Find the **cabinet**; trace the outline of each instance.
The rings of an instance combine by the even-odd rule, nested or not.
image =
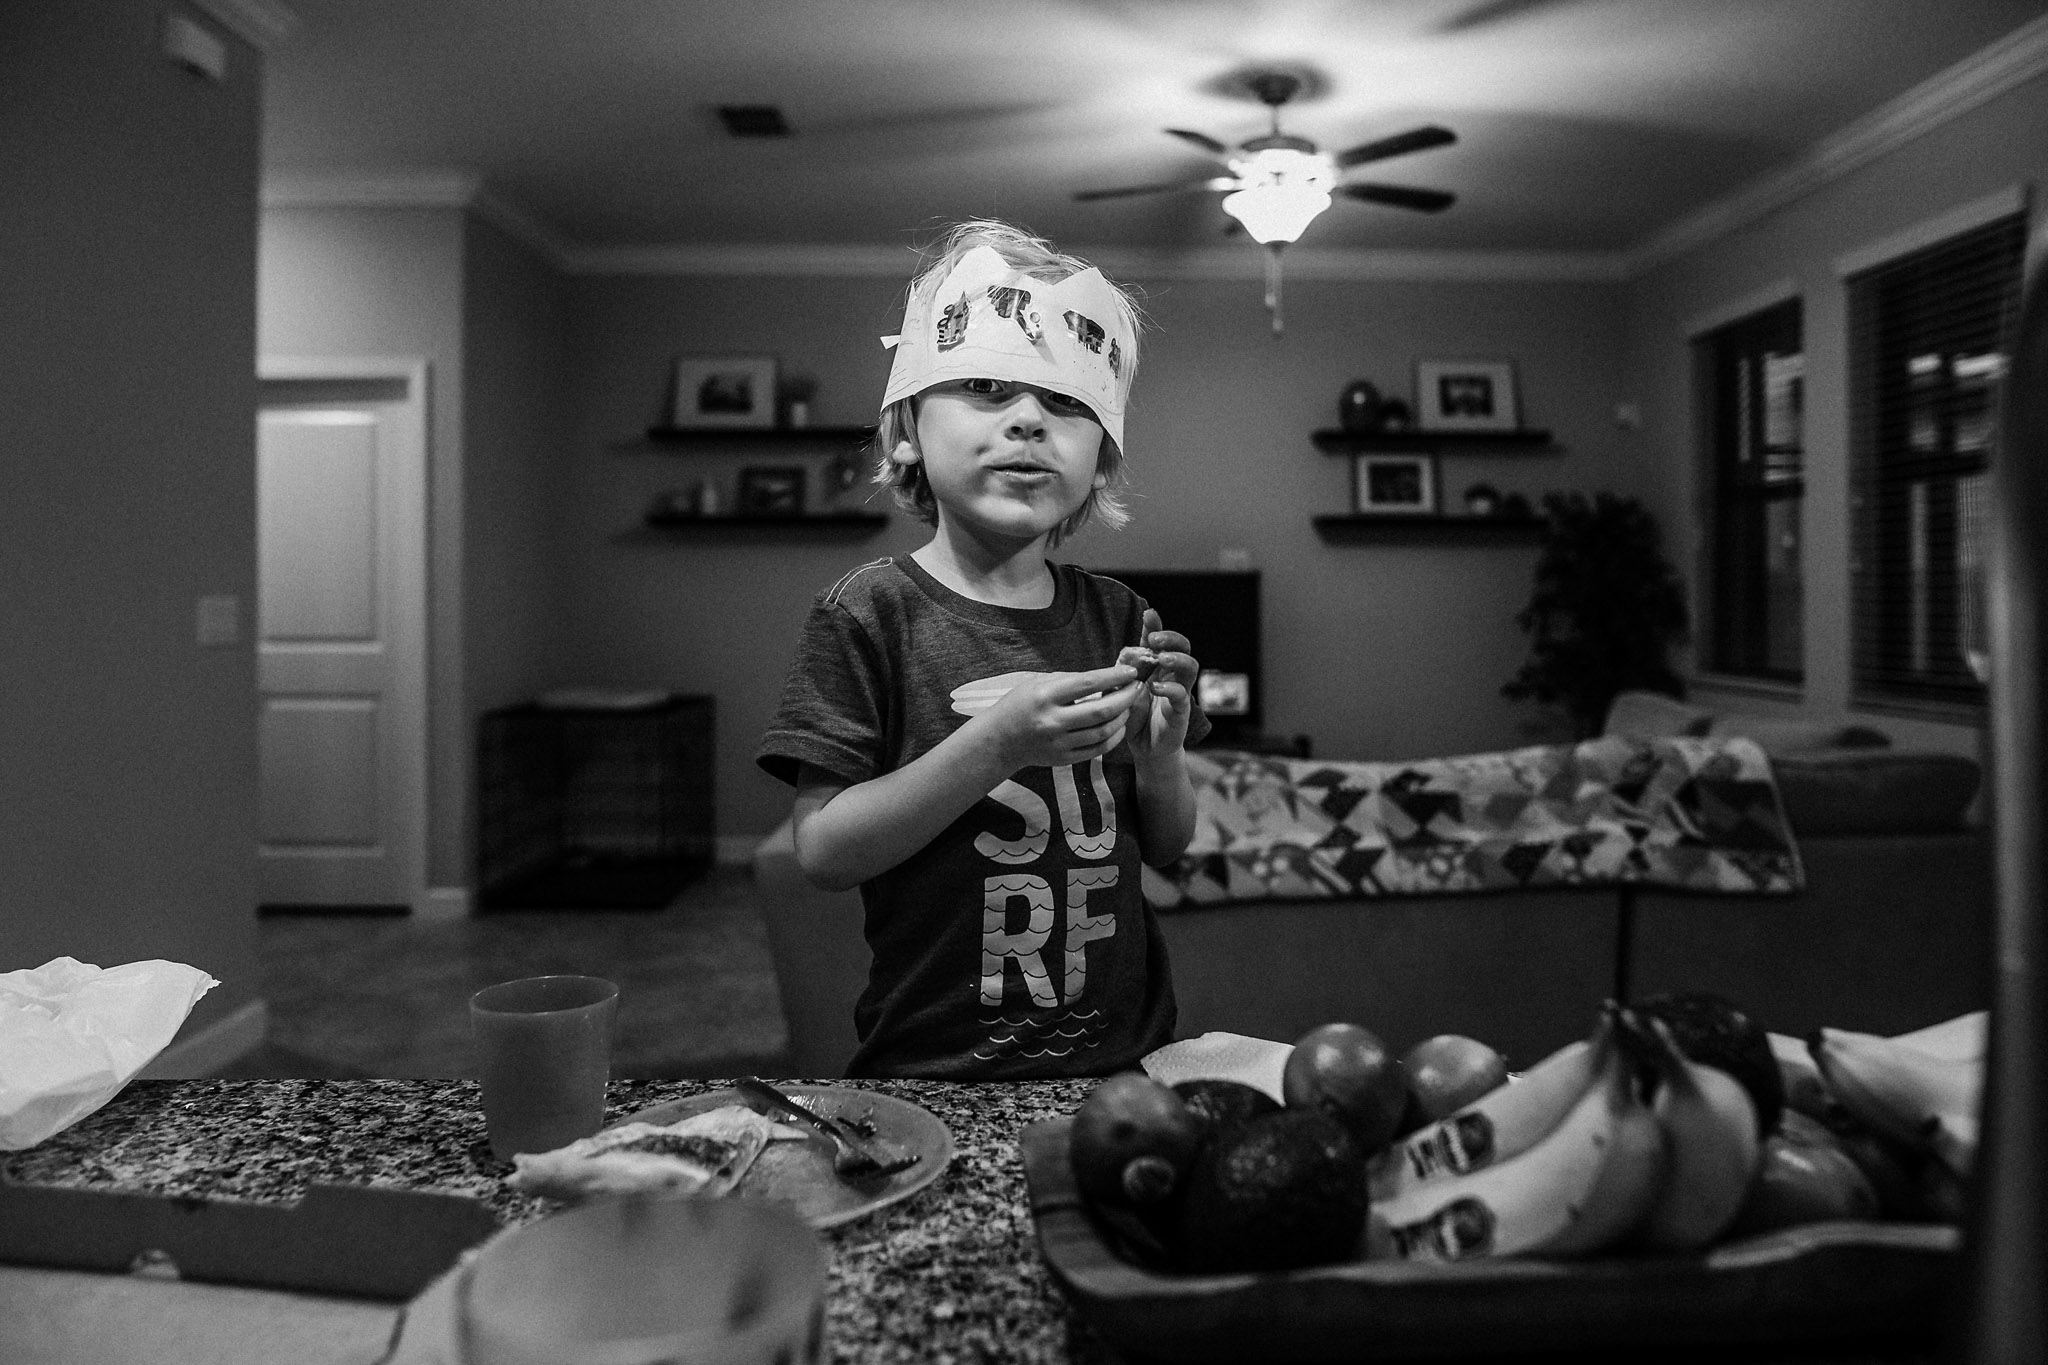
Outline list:
[[[713,746],[714,706],[712,697],[672,694],[625,705],[545,705],[536,701],[487,711],[480,719],[478,739],[478,905],[480,909],[660,908],[710,863],[714,848]]]

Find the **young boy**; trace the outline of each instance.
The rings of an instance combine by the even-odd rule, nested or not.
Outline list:
[[[756,755],[763,769],[796,787],[793,822],[799,864],[814,883],[861,888],[872,968],[857,1009],[853,1076],[1012,1078],[1108,1074],[1171,1040],[1176,1014],[1164,942],[1141,893],[1141,866],[1178,858],[1192,835],[1195,808],[1182,748],[1209,728],[1190,696],[1199,669],[1185,640],[1120,583],[1044,558],[1089,518],[1122,525],[1123,416],[1137,357],[1137,310],[1101,273],[1006,224],[974,221],[954,229],[937,261],[913,282],[878,425],[876,479],[934,530],[922,549],[855,568],[814,601],[781,702]]]

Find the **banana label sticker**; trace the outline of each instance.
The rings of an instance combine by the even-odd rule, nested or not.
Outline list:
[[[1492,1162],[1496,1148],[1493,1121],[1484,1112],[1468,1112],[1454,1115],[1399,1148],[1415,1180],[1428,1181],[1443,1175],[1462,1175],[1478,1169]]]

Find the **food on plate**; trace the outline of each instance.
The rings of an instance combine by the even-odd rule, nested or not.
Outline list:
[[[1289,1109],[1256,1117],[1220,1132],[1207,1144],[1189,1177],[1181,1204],[1176,1249],[1185,1266],[1197,1272],[1283,1270],[1352,1258],[1366,1217],[1365,1154],[1347,1128],[1329,1115],[1311,1110]]]
[[[1075,1114],[1070,1135],[1069,1160],[1082,1192],[1105,1203],[1139,1206],[1160,1203],[1174,1193],[1197,1156],[1204,1134],[1204,1124],[1172,1088],[1139,1072],[1127,1072],[1110,1076],[1094,1087]]]
[[[1775,1130],[1785,1103],[1783,1079],[1766,1030],[1731,1001],[1706,991],[1663,993],[1632,1006],[1639,1016],[1660,1019],[1669,1027],[1681,1051],[1693,1061],[1720,1068],[1742,1084],[1755,1104],[1759,1139]]]
[[[1661,1195],[1669,1168],[1668,1148],[1655,1114],[1642,1097],[1634,1062],[1619,1048],[1603,1048],[1600,1073],[1551,1132],[1514,1158],[1474,1171],[1416,1187],[1372,1206],[1364,1245],[1370,1258],[1424,1262],[1448,1262],[1498,1256],[1578,1256],[1605,1250],[1622,1242],[1642,1224]]]
[[[1249,1084],[1224,1078],[1197,1078],[1176,1083],[1171,1087],[1203,1124],[1205,1138],[1255,1117],[1281,1111],[1282,1105],[1265,1092]]]
[[[1138,681],[1148,680],[1156,669],[1160,660],[1159,654],[1154,650],[1141,646],[1126,646],[1119,651],[1116,664],[1131,666],[1137,670]]]
[[[1434,1036],[1414,1045],[1402,1058],[1401,1071],[1415,1106],[1425,1121],[1435,1121],[1475,1101],[1507,1081],[1508,1071],[1505,1057],[1491,1046],[1469,1036],[1447,1033]]]
[[[1758,1170],[1729,1234],[1739,1237],[1807,1223],[1845,1219],[1876,1219],[1881,1211],[1877,1194],[1866,1175],[1823,1124],[1801,1112],[1788,1109],[1777,1132],[1764,1141],[1760,1152]]]
[[[1669,1026],[1657,1018],[1640,1019],[1626,1009],[1621,1016],[1624,1039],[1649,1060],[1658,1080],[1652,1108],[1666,1145],[1669,1165],[1662,1187],[1637,1236],[1641,1244],[1658,1252],[1702,1249],[1724,1234],[1740,1212],[1758,1168],[1761,1142],[1755,1105],[1746,1089],[1727,1071],[1691,1060],[1680,1050]]]
[[[734,1188],[771,1140],[805,1138],[803,1131],[776,1122],[734,1103],[667,1124],[627,1123],[546,1153],[516,1155],[508,1183],[527,1193],[570,1201],[601,1195],[648,1193],[697,1194],[715,1198]]]
[[[1419,1186],[1463,1176],[1520,1155],[1551,1134],[1604,1072],[1614,1045],[1614,1011],[1602,1010],[1592,1033],[1555,1051],[1517,1079],[1448,1116],[1405,1135],[1374,1157],[1372,1164],[1372,1197],[1377,1201],[1391,1200]]]
[[[1298,1039],[1283,1068],[1282,1091],[1286,1108],[1315,1109],[1329,1114],[1349,1129],[1364,1153],[1374,1153],[1392,1139],[1408,1095],[1399,1063],[1376,1034],[1355,1023],[1335,1022],[1314,1027]]]

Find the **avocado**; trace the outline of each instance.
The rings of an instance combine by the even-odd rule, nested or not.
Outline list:
[[[1263,1090],[1241,1082],[1220,1078],[1199,1078],[1179,1082],[1171,1087],[1202,1122],[1208,1137],[1260,1115],[1279,1112],[1283,1106]]]
[[[1717,1067],[1733,1077],[1747,1091],[1755,1107],[1760,1140],[1776,1132],[1785,1103],[1783,1079],[1765,1029],[1731,1001],[1706,991],[1664,993],[1635,1005],[1636,1013],[1660,1019],[1669,1027],[1681,1051],[1693,1062]]]
[[[1178,1248],[1185,1267],[1200,1272],[1284,1270],[1353,1258],[1367,1214],[1366,1154],[1342,1123],[1319,1111],[1294,1109],[1257,1116],[1220,1132],[1206,1145],[1188,1179],[1180,1209]]]

